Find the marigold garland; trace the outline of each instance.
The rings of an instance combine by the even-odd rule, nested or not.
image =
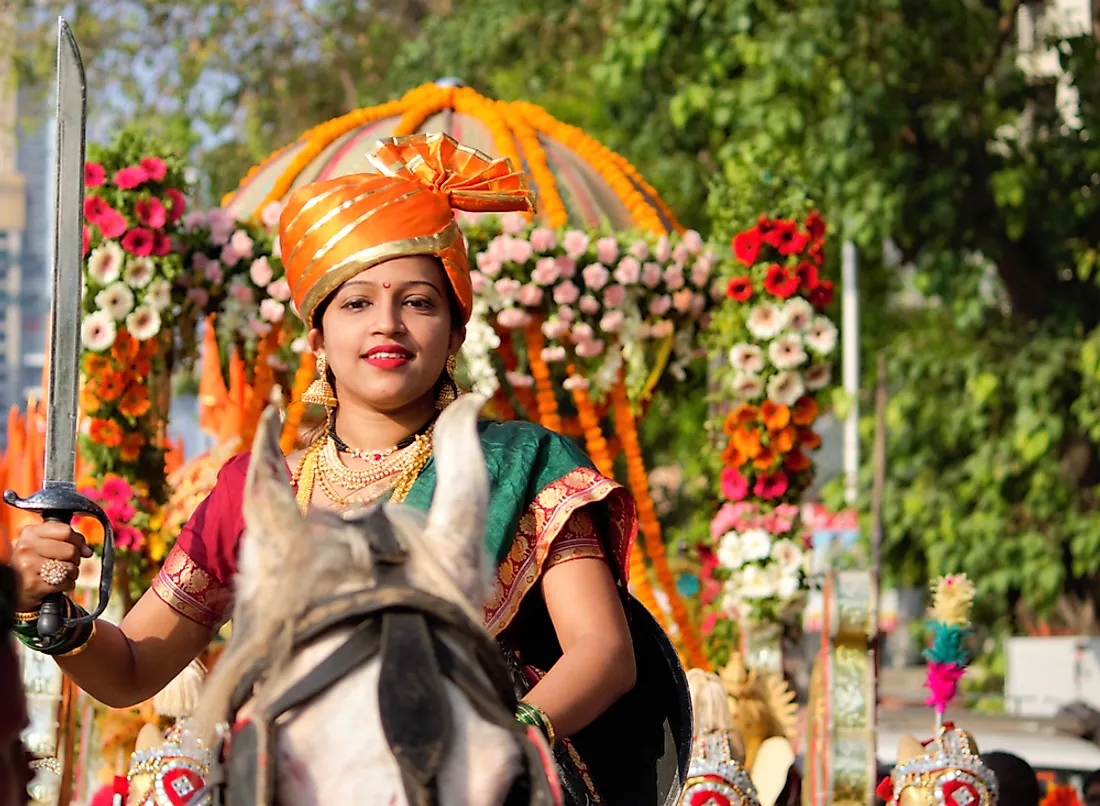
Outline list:
[[[638,516],[646,553],[649,557],[658,581],[669,600],[673,620],[680,632],[680,638],[688,663],[693,667],[709,669],[709,663],[702,649],[701,643],[676,588],[675,582],[668,564],[659,521],[649,489],[649,480],[644,466],[635,417],[628,398],[625,384],[621,380],[612,387],[611,402],[614,413],[614,426],[621,443],[626,462],[628,482],[637,504]]]
[[[600,426],[600,418],[587,390],[582,384],[574,383],[571,390],[578,415],[578,421],[584,435],[587,453],[601,474],[608,478],[614,478],[614,468],[613,457],[608,451],[608,444]],[[574,368],[571,364],[568,369],[569,377],[579,380]]]
[[[251,393],[247,399],[247,406],[241,429],[242,444],[251,445],[264,409],[268,403],[275,385],[275,376],[270,361],[277,351],[282,335],[282,329],[272,328],[262,340],[255,360]]]
[[[494,321],[494,327],[499,338],[500,344],[497,351],[504,364],[506,372],[517,372],[519,364],[513,344],[511,331],[499,327]],[[537,410],[537,402],[535,394],[530,387],[516,384],[510,384],[512,392],[516,399],[523,408],[527,418],[533,420]]]
[[[523,163],[510,129],[501,114],[498,103],[482,96],[470,88],[457,88],[453,95],[453,107],[456,112],[470,115],[481,121],[489,131],[495,145],[500,154],[510,160],[517,169],[522,169]]]
[[[439,91],[430,95],[426,91],[423,100],[415,105],[411,106],[405,111],[395,127],[392,136],[397,137],[413,134],[428,118],[451,105],[453,89],[437,87],[430,85]]]
[[[539,199],[543,214],[548,225],[555,228],[567,226],[568,220],[568,213],[559,193],[556,180],[548,165],[545,151],[538,139],[537,133],[524,116],[518,113],[514,107],[503,102],[499,106],[526,158],[525,165],[538,191]]]
[[[550,369],[542,355],[545,344],[540,322],[536,320],[526,327],[524,333],[532,375],[535,383],[537,410],[540,424],[552,431],[561,433],[562,423],[551,379]]]

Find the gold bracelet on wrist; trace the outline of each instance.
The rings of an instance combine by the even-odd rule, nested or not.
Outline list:
[[[37,620],[40,614],[40,608],[35,608],[33,611],[15,612],[14,617],[16,623],[31,623]]]
[[[96,635],[96,622],[93,621],[91,631],[86,641],[70,651],[58,655],[55,657],[66,658],[75,657],[83,652],[89,647]]]

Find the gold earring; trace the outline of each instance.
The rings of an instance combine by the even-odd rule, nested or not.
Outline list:
[[[301,398],[304,403],[320,405],[328,409],[334,409],[337,405],[337,400],[334,392],[327,378],[327,362],[323,353],[318,353],[316,364],[318,376],[311,384]]]
[[[438,411],[442,411],[456,399],[458,391],[457,384],[454,377],[457,366],[457,359],[455,355],[448,356],[445,366],[444,377],[435,403],[435,407]]]

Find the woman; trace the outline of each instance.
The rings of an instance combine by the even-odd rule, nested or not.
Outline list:
[[[435,484],[430,449],[435,416],[454,396],[453,366],[473,304],[468,257],[453,211],[498,212],[533,209],[524,177],[505,160],[492,161],[442,135],[418,135],[381,142],[370,158],[381,174],[352,175],[301,187],[293,193],[280,219],[279,239],[296,310],[307,325],[310,347],[318,357],[319,377],[305,397],[329,409],[329,426],[304,450],[287,457],[301,505],[344,509],[384,497],[426,510]],[[485,624],[506,649],[523,702],[516,717],[548,734],[575,803],[656,802],[656,760],[664,750],[661,726],[645,725],[638,699],[653,693],[637,689],[613,711],[621,714],[613,727],[599,718],[636,686],[636,664],[632,636],[624,608],[625,558],[636,530],[633,502],[621,487],[599,475],[572,442],[530,423],[484,423],[480,433],[492,481],[492,503],[485,543],[498,564],[495,594],[485,606]],[[117,628],[102,621],[88,635],[66,636],[47,648],[77,685],[110,706],[126,706],[153,696],[208,644],[216,628],[230,616],[232,579],[242,528],[241,499],[248,458],[245,454],[226,463],[212,492],[184,528],[153,586]],[[71,590],[80,558],[91,554],[81,537],[63,525],[41,524],[24,529],[13,557],[24,587],[20,610],[32,611],[46,594]],[[641,764],[630,775],[616,769],[626,757]],[[622,731],[630,731],[629,750],[624,756]]]

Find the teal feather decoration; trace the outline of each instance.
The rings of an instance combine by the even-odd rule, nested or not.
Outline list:
[[[932,633],[932,643],[923,653],[924,658],[931,663],[950,664],[960,667],[967,667],[970,659],[966,644],[971,634],[971,630],[938,622],[929,622],[927,625]]]

